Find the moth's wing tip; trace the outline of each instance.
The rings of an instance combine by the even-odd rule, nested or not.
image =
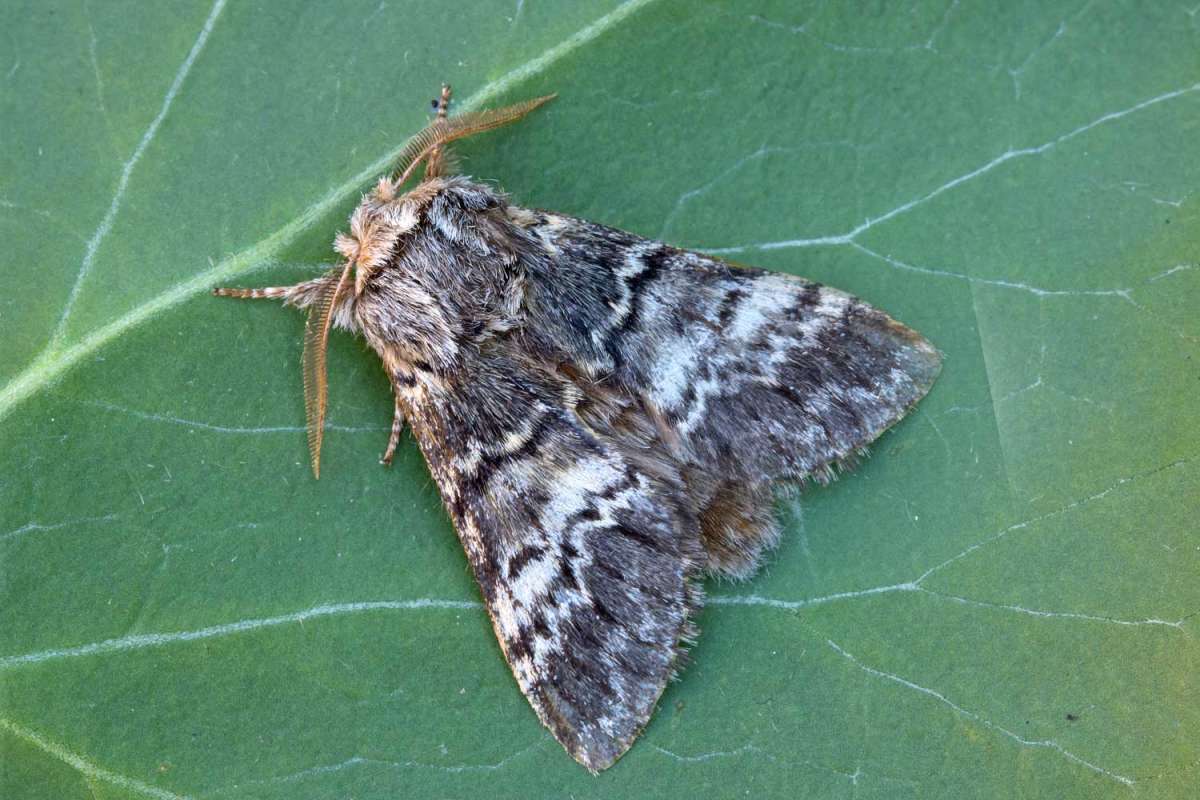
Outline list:
[[[878,343],[885,349],[892,349],[898,362],[911,381],[915,396],[912,401],[918,400],[929,391],[941,371],[944,357],[942,352],[922,334],[882,313],[877,311],[878,317],[864,324],[864,329],[873,328],[885,337],[891,339],[893,343],[889,346],[885,340]]]
[[[922,395],[934,384],[942,369],[945,355],[927,339],[918,333],[909,329],[913,335],[912,346],[908,352],[908,366],[909,372],[915,382],[923,388]]]
[[[681,631],[673,650],[674,656],[669,668],[654,683],[654,697],[639,705],[621,720],[613,720],[613,725],[579,724],[580,720],[570,714],[565,714],[555,705],[553,692],[536,700],[531,696],[535,711],[545,726],[569,755],[593,775],[609,769],[629,751],[639,739],[658,707],[663,692],[679,668],[684,637],[692,633]],[[690,623],[686,622],[684,627],[690,627]]]
[[[584,746],[586,745],[566,746],[569,754],[592,775],[597,776],[614,765],[633,745],[634,737],[626,741],[609,740],[602,745]]]
[[[930,390],[942,371],[944,360],[944,354],[928,340],[917,333],[918,342],[912,350],[910,372],[919,388],[922,398]]]
[[[660,684],[658,695],[648,708],[644,708],[636,714],[634,724],[610,736],[594,730],[590,736],[581,736],[579,731],[573,730],[561,736],[555,725],[548,725],[551,732],[573,759],[593,775],[597,775],[613,766],[630,751],[642,735],[646,726],[658,709],[658,702],[667,684],[676,675],[673,669]],[[674,665],[680,664],[677,656]]]

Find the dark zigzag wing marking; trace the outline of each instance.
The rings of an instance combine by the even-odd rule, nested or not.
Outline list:
[[[545,442],[563,422],[561,410],[555,410],[532,419],[527,427],[513,432],[509,441],[498,447],[486,449],[477,460],[462,472],[461,496],[477,495],[484,490],[494,474],[504,468],[506,464],[517,462],[536,456]],[[588,449],[592,449],[594,443],[586,442]]]
[[[552,276],[583,269],[594,277],[606,273],[598,295],[561,297],[567,309],[551,316],[532,314],[530,341],[538,342],[619,391],[648,401],[689,449],[691,460],[711,465],[714,473],[749,480],[797,479],[854,454],[902,416],[927,391],[939,369],[940,357],[925,339],[854,297],[800,278],[731,265],[582,220],[554,216],[555,236],[571,241],[570,258],[531,268],[532,294],[553,293]],[[600,296],[619,299],[611,307],[637,309],[624,316],[617,313],[587,329],[575,324],[571,308],[591,305]],[[604,254],[605,261],[581,264],[594,254]]]
[[[506,570],[507,575],[511,578],[518,577],[524,568],[532,562],[541,558],[549,552],[545,546],[534,544],[529,544],[524,546],[509,558]]]
[[[448,387],[431,387],[427,399],[412,403],[413,428],[443,494],[478,581],[502,647],[520,685],[542,720],[577,759],[593,770],[607,766],[628,747],[647,720],[674,667],[680,639],[688,632],[692,595],[688,582],[702,560],[695,518],[677,505],[678,488],[639,472],[612,445],[581,426],[570,410],[560,405],[561,387],[494,351],[485,352]]]
[[[623,296],[621,304],[617,307],[609,330],[604,338],[604,348],[615,364],[621,363],[624,357],[620,349],[620,343],[628,332],[636,329],[641,323],[643,311],[643,299],[648,286],[660,276],[669,258],[669,249],[658,243],[642,244],[629,247],[623,255],[625,264],[617,270],[618,277],[622,279]]]

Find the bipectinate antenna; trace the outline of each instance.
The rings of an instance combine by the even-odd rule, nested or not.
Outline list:
[[[348,284],[354,262],[348,261],[337,281],[329,281],[311,305],[305,328],[302,362],[305,399],[307,434],[314,476],[319,479],[320,465],[320,455],[327,402],[327,372],[326,357],[329,332],[338,300]]]

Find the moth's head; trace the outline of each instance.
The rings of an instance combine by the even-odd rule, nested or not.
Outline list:
[[[303,364],[308,435],[314,474],[319,477],[320,453],[327,399],[326,357],[329,332],[334,323],[353,331],[363,331],[360,317],[373,315],[362,300],[368,286],[393,260],[404,236],[418,224],[418,207],[413,203],[385,192],[382,180],[379,190],[365,196],[351,217],[349,234],[339,233],[335,240],[335,248],[346,261],[319,279],[306,285],[305,296],[296,304],[309,310],[305,333]]]
[[[426,203],[444,187],[447,167],[446,146],[455,140],[513,122],[554,97],[550,95],[499,109],[470,113],[448,118],[444,114],[450,88],[444,86],[437,120],[408,141],[397,155],[397,171],[382,179],[374,191],[366,196],[351,217],[349,234],[339,234],[334,246],[346,261],[319,278],[293,286],[258,289],[216,288],[214,294],[236,297],[275,297],[309,311],[305,332],[303,363],[308,433],[314,474],[318,476],[327,397],[326,355],[329,332],[333,324],[370,334],[389,328],[394,332],[408,326],[408,339],[415,342],[444,340],[453,335],[453,321],[438,313],[440,308],[432,293],[412,281],[392,281],[391,292],[369,292],[372,282],[389,273],[389,264],[396,264],[409,232],[417,228]],[[400,196],[399,192],[420,165],[425,165],[424,179],[412,190]],[[399,269],[389,274],[398,278]]]
[[[349,235],[339,234],[334,246],[354,269],[354,298],[360,297],[372,278],[392,259],[403,237],[417,225],[419,215],[426,202],[441,189],[441,178],[448,172],[447,146],[454,141],[513,122],[552,99],[555,95],[548,95],[506,107],[446,117],[442,114],[432,123],[407,142],[398,155],[396,171],[380,179],[374,191],[365,196],[351,218]],[[413,190],[401,195],[400,190],[420,166],[424,166],[424,177]],[[442,103],[448,102],[449,88],[443,86]]]
[[[354,298],[361,296],[366,286],[395,256],[404,236],[418,225],[420,208],[412,192],[397,198],[386,177],[381,180],[376,190],[365,196],[351,216],[349,234],[339,233],[333,246],[346,260],[353,270]]]

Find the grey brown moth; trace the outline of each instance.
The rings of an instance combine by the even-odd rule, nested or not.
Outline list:
[[[780,536],[772,508],[776,490],[809,479],[828,480],[925,395],[940,369],[940,355],[925,338],[853,296],[800,278],[743,267],[563,214],[521,207],[491,187],[451,173],[446,147],[455,140],[517,120],[551,98],[545,97],[496,110],[447,117],[445,88],[435,120],[404,147],[397,169],[363,199],[334,245],[345,261],[323,275],[290,287],[214,290],[220,296],[278,299],[308,312],[303,360],[309,442],[317,475],[326,402],[326,343],[332,326],[363,335],[382,360],[394,390],[394,423],[383,461],[390,461],[406,419],[428,464],[472,567],[505,658],[538,716],[576,760],[593,772],[608,767],[627,750],[643,728],[695,631],[691,620],[703,602],[699,581],[705,575],[748,578]],[[402,188],[421,164],[424,175],[406,192]]]

